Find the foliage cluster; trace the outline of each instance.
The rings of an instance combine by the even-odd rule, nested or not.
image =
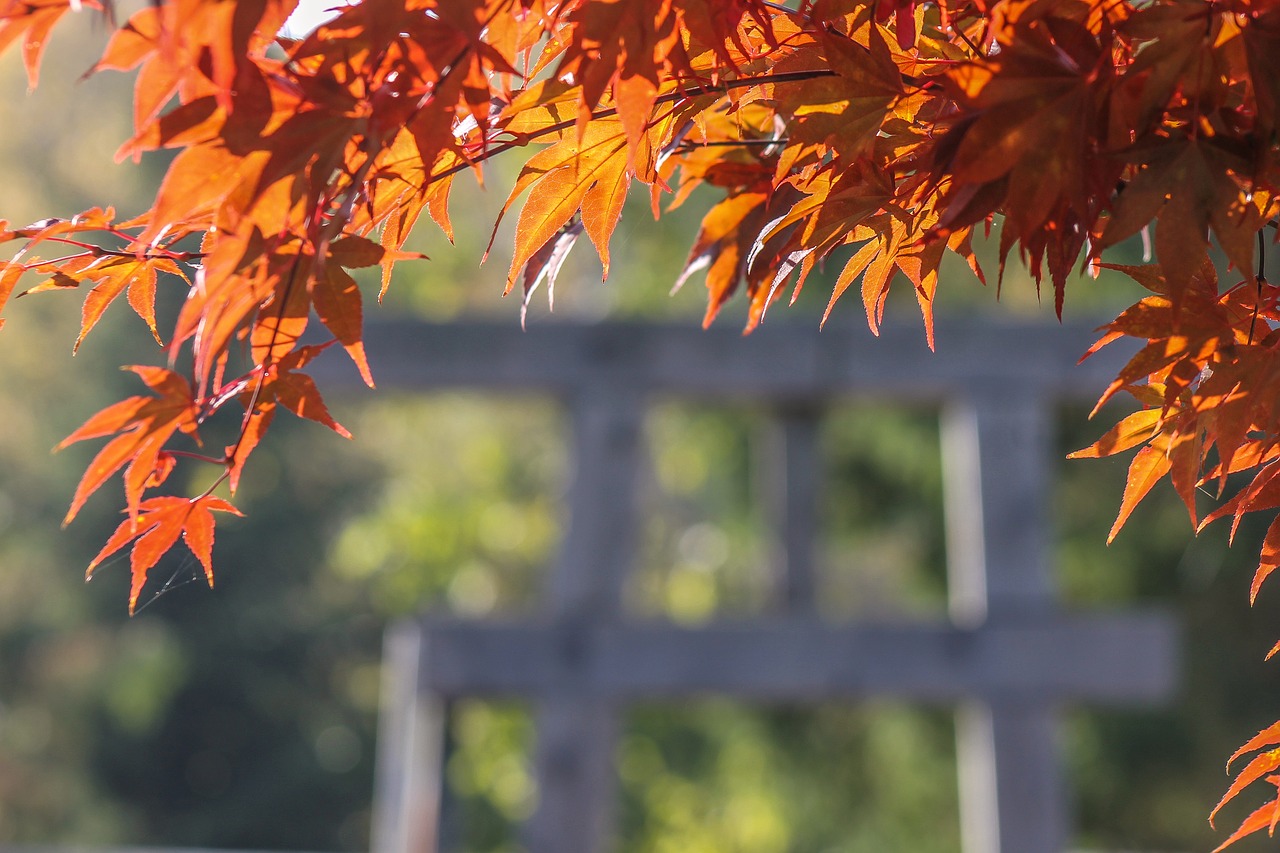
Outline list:
[[[136,70],[133,133],[118,156],[179,148],[148,212],[126,220],[107,207],[0,231],[22,247],[0,270],[0,305],[31,275],[31,291],[86,289],[77,347],[121,295],[166,350],[167,364],[130,367],[148,391],[106,406],[63,442],[108,438],[74,491],[67,523],[106,482],[122,471],[126,517],[89,566],[130,547],[132,610],[152,568],[182,538],[211,581],[215,512],[238,513],[231,500],[245,464],[281,410],[343,433],[304,368],[329,345],[345,350],[368,384],[360,289],[348,270],[380,266],[383,293],[422,214],[452,235],[447,202],[456,177],[507,151],[531,148],[502,213],[519,211],[508,289],[550,287],[569,247],[585,232],[609,272],[609,243],[632,181],[649,186],[654,211],[679,205],[699,186],[724,194],[705,216],[680,281],[705,269],[709,320],[737,289],[746,289],[749,329],[825,260],[840,263],[831,303],[857,283],[873,331],[899,273],[916,295],[930,340],[939,266],[950,252],[983,278],[971,241],[999,221],[999,268],[1012,253],[1052,286],[1059,312],[1071,271],[1103,264],[1105,250],[1151,228],[1157,263],[1122,270],[1151,293],[1112,322],[1098,347],[1128,335],[1145,344],[1101,398],[1127,391],[1143,406],[1079,456],[1137,450],[1112,536],[1158,480],[1170,478],[1195,525],[1280,507],[1279,292],[1264,276],[1264,245],[1276,219],[1280,7],[1269,0],[938,0],[807,0],[791,6],[765,0],[370,0],[343,8],[336,18],[300,41],[279,37],[293,0],[170,0],[139,10],[117,29],[94,70]],[[7,0],[0,8],[0,47],[20,43],[32,86],[52,28],[73,8],[113,14],[97,0]],[[1244,745],[1251,758],[1222,803],[1256,780],[1280,786],[1280,723]],[[179,464],[212,467],[208,485],[192,497],[158,494]],[[162,336],[154,302],[159,286],[186,291],[181,310]],[[1266,535],[1252,593],[1280,563],[1280,521]],[[1249,482],[1203,518],[1196,497],[1245,473]],[[1226,841],[1276,826],[1280,792]],[[205,450],[200,440],[225,418],[239,423],[223,450]],[[1212,244],[1229,260],[1234,277],[1221,282],[1208,256]],[[326,332],[318,344],[305,337],[313,315]]]

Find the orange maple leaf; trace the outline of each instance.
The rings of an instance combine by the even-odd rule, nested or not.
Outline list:
[[[151,396],[134,396],[107,407],[92,417],[54,448],[61,449],[79,441],[110,435],[117,435],[92,460],[77,487],[63,525],[71,522],[89,497],[123,466],[129,465],[125,478],[126,507],[132,519],[137,517],[143,490],[154,483],[157,476],[167,473],[170,463],[161,461],[164,446],[175,433],[182,432],[196,438],[199,409],[187,380],[176,372],[159,367],[133,366],[126,368],[137,374],[155,394]]]
[[[180,536],[203,567],[208,586],[213,587],[212,551],[215,523],[212,511],[228,512],[238,516],[243,515],[235,507],[223,499],[206,495],[195,499],[176,497],[155,497],[142,502],[135,517],[122,522],[88,566],[85,579],[89,580],[103,561],[132,542],[130,562],[131,580],[129,599],[129,614],[135,613],[137,600],[150,570],[177,541]]]

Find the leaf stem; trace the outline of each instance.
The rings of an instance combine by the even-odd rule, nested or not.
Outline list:
[[[224,460],[190,451],[186,451],[173,449],[166,449],[164,452],[173,456],[187,458],[216,465],[220,465],[224,464]]]

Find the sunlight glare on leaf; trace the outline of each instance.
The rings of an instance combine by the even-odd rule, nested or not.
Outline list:
[[[289,17],[280,33],[289,38],[303,38],[322,24],[334,18],[342,7],[353,4],[341,2],[341,0],[300,0],[293,14]]]

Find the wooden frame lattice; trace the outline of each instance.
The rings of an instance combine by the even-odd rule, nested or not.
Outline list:
[[[1069,701],[1153,701],[1167,696],[1175,683],[1176,633],[1168,615],[1148,612],[1069,614],[1058,608],[1049,555],[1052,534],[1046,504],[1051,480],[1053,408],[1064,400],[1090,399],[1116,375],[1119,353],[1075,364],[1091,339],[1088,327],[971,323],[938,327],[939,354],[929,353],[919,328],[889,328],[876,340],[863,330],[765,326],[746,339],[733,331],[650,325],[548,325],[524,333],[510,325],[383,322],[369,327],[371,359],[381,386],[425,391],[451,387],[550,393],[571,413],[573,470],[567,535],[551,578],[542,619],[523,623],[416,621],[394,627],[387,639],[388,686],[381,727],[375,853],[434,853],[437,848],[444,721],[450,699],[474,695],[518,695],[537,703],[539,807],[524,840],[533,853],[603,853],[610,844],[616,709],[629,700],[717,692],[751,699],[799,702],[883,694],[956,703],[963,845],[966,853],[1061,853],[1069,837],[1069,812],[1055,740],[1055,712]],[[784,578],[774,613],[756,620],[689,629],[626,619],[619,598],[633,552],[636,483],[645,408],[655,396],[744,400],[773,410],[782,442],[774,511]],[[832,401],[854,397],[937,402],[942,413],[950,620],[940,623],[826,625],[814,614],[814,511],[820,480],[816,424]],[[343,367],[321,363],[322,383],[342,384]]]

